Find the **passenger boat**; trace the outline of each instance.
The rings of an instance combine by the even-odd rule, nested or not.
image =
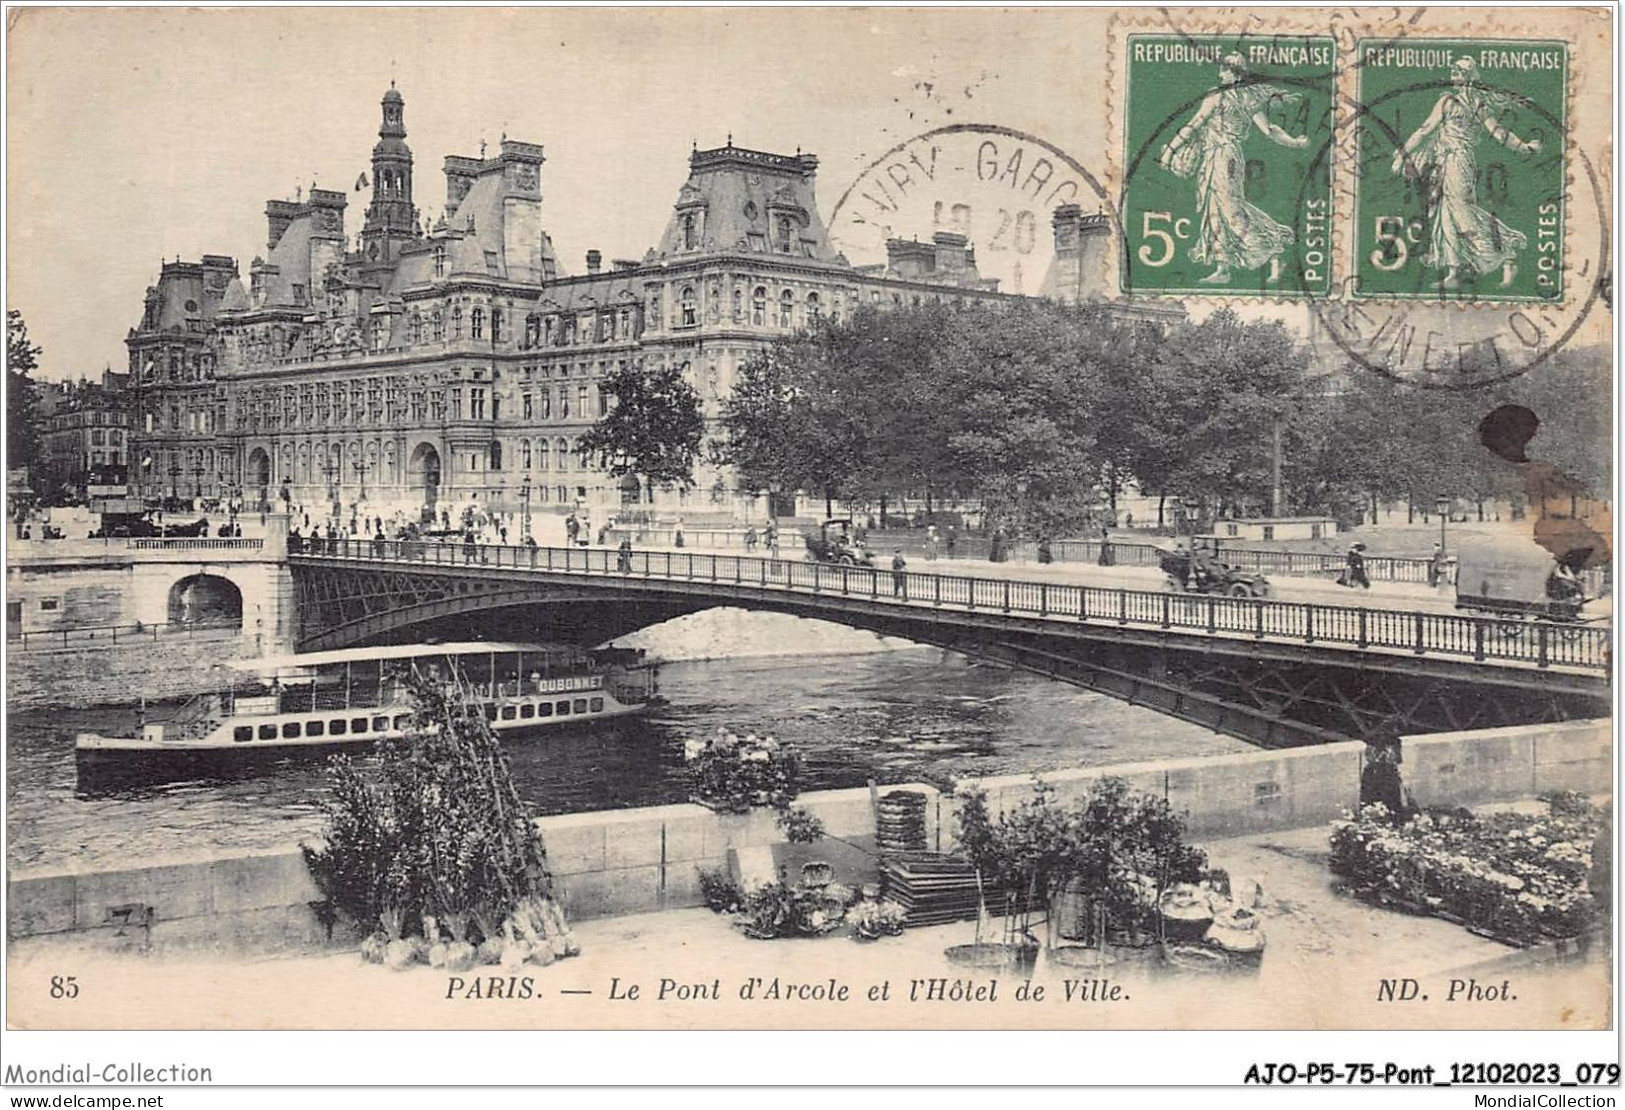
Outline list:
[[[589,651],[558,645],[467,642],[375,647],[277,656],[234,662],[231,689],[195,697],[165,719],[144,721],[139,736],[80,734],[75,742],[80,790],[142,782],[148,783],[240,773],[243,769],[294,756],[323,755],[407,734],[414,718],[406,680],[413,671],[460,686],[467,712],[482,713],[498,734],[588,725],[641,712],[655,694],[655,671],[639,651],[612,648]]]

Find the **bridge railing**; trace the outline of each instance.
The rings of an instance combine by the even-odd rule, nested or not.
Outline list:
[[[18,630],[8,626],[6,638],[8,647],[23,650],[43,650],[94,647],[154,641],[179,637],[242,631],[241,618],[219,621],[85,625],[65,626],[46,629]]]
[[[163,538],[153,537],[149,538],[133,538],[129,540],[129,547],[134,550],[261,550],[265,546],[262,538],[202,537],[171,537]]]
[[[1602,670],[1611,668],[1611,629],[1605,626],[1503,617],[1364,608],[1249,598],[1138,590],[822,564],[800,560],[762,558],[698,551],[623,552],[606,548],[564,548],[336,538],[304,541],[291,555],[451,566],[470,566],[725,584],[814,594],[859,597],[916,607],[941,607],[1097,622],[1217,636],[1269,639],[1501,661]]]

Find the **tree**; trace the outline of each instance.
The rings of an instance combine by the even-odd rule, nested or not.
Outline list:
[[[37,386],[29,374],[38,368],[41,348],[29,341],[26,324],[19,310],[12,309],[7,311],[7,381],[8,435],[7,468],[22,468],[37,460],[40,452],[40,432],[37,408]]]
[[[701,450],[705,424],[697,391],[687,382],[682,365],[666,365],[647,371],[631,363],[624,363],[605,377],[601,389],[615,398],[610,410],[578,441],[582,453],[597,455],[614,478],[631,476],[643,479],[652,502],[655,484],[677,484],[690,488],[694,483],[693,470]]]

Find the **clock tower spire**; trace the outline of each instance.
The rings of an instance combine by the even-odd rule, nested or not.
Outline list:
[[[372,151],[372,195],[362,233],[362,247],[366,263],[382,265],[393,262],[400,245],[417,237],[418,231],[412,196],[412,154],[405,141],[404,99],[392,82],[381,101],[382,115],[378,141]]]

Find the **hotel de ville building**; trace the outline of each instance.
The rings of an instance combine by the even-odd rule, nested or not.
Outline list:
[[[599,385],[617,365],[683,366],[712,420],[745,359],[825,313],[837,318],[862,304],[905,305],[936,299],[1000,299],[996,281],[979,277],[973,247],[963,235],[938,231],[930,242],[891,240],[886,264],[853,266],[831,246],[815,200],[816,157],[775,154],[728,146],[694,151],[662,237],[641,259],[604,261],[590,250],[576,274],[554,252],[543,203],[544,147],[504,138],[493,157],[446,156],[442,212],[430,218],[407,137],[404,97],[392,86],[381,100],[381,121],[365,182],[371,196],[353,233],[347,193],[313,187],[298,199],[268,201],[266,254],[251,261],[245,281],[234,258],[216,255],[165,264],[127,341],[135,411],[130,460],[131,492],[241,498],[246,505],[283,501],[316,509],[361,506],[456,512],[468,505],[542,513],[586,506],[600,516],[640,502],[635,480],[617,483],[577,449],[579,438],[613,403]],[[767,506],[703,463],[694,489],[657,491],[658,511],[761,516]],[[1070,206],[1056,212],[1057,261],[1105,229]]]

